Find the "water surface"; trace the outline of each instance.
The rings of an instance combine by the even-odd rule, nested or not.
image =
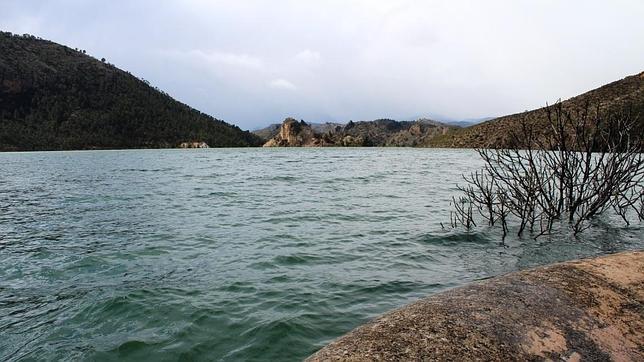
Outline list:
[[[231,149],[0,153],[0,360],[298,360],[380,313],[435,292],[494,275],[554,261],[644,247],[642,229],[609,222],[577,239],[560,235],[536,240],[509,238],[503,247],[497,230],[480,229],[472,233],[442,229],[449,219],[449,202],[461,173],[480,166],[474,151],[384,148],[345,149]]]

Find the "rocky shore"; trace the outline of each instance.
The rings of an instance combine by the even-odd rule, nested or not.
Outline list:
[[[555,360],[578,361],[644,361],[644,251],[634,251],[589,259],[567,262],[509,274],[437,294],[386,314],[336,340],[310,357],[308,361],[361,361],[442,360],[466,361],[471,360]]]

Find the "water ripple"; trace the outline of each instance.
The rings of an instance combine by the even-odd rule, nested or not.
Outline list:
[[[503,247],[497,231],[482,228],[475,232],[447,231],[440,226],[449,218],[449,202],[460,174],[479,166],[473,150],[331,149],[242,149],[0,153],[0,336],[0,360],[245,360],[300,360],[339,335],[385,311],[445,289],[498,274],[564,259],[644,247],[642,227],[621,228],[608,223],[579,239],[566,235],[536,240],[509,238]]]

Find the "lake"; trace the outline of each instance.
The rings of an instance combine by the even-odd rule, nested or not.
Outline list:
[[[0,153],[0,360],[256,360],[301,360],[337,337],[381,313],[433,293],[503,273],[562,260],[644,247],[644,230],[639,226],[626,227],[609,219],[576,238],[565,233],[537,239],[510,237],[501,246],[499,230],[482,228],[470,232],[449,229],[449,203],[461,174],[482,166],[473,150],[378,148],[300,149],[211,149]]]

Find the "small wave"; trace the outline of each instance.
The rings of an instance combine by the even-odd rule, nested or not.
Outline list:
[[[167,167],[169,168],[156,168],[152,169],[138,168],[130,168],[117,170],[115,171],[124,172],[166,172],[175,170],[175,168]]]
[[[275,267],[277,266],[273,263],[272,263],[264,261],[260,262],[256,262],[249,265],[250,268],[257,270],[265,270],[277,268]]]
[[[489,235],[477,232],[447,232],[445,233],[432,233],[421,235],[416,239],[419,243],[426,244],[446,246],[451,246],[464,243],[471,244],[475,244],[488,245],[494,241]],[[499,240],[495,242],[500,242],[500,238]]]
[[[312,215],[308,216],[304,215],[299,216],[279,217],[271,217],[262,221],[271,224],[296,223],[306,221],[317,221],[321,220],[321,216]]]
[[[213,191],[208,194],[208,196],[228,197],[236,197],[238,196],[236,192],[229,192],[217,191]]]
[[[277,339],[288,338],[300,338],[297,336],[304,336],[311,331],[313,331],[314,325],[306,325],[303,323],[298,323],[297,318],[282,318],[284,319],[275,320],[252,327],[242,332],[241,335],[247,338],[255,337],[272,339],[272,343],[277,342]],[[266,333],[265,331],[270,331],[270,333]]]
[[[142,341],[134,340],[130,340],[132,341],[127,341],[119,345],[114,351],[120,353],[118,354],[127,355],[131,355],[135,352],[139,350],[147,347],[151,345],[153,345],[153,343],[149,343]]]
[[[257,289],[252,283],[246,282],[237,281],[230,284],[222,288],[223,291],[237,293],[255,293]]]
[[[342,304],[349,304],[362,303],[373,298],[374,295],[393,297],[404,297],[410,294],[415,294],[426,295],[428,291],[435,290],[440,290],[446,286],[440,283],[427,283],[415,281],[403,280],[393,280],[391,281],[368,281],[345,283],[325,283],[323,286],[333,300],[340,301],[346,301]]]
[[[317,264],[324,262],[325,258],[316,255],[300,253],[289,255],[281,255],[277,256],[273,259],[275,264],[288,266],[292,265],[296,265]]]
[[[291,176],[275,176],[271,177],[265,179],[268,181],[273,181],[290,182],[299,180],[299,177]]]
[[[370,295],[385,293],[389,294],[392,293],[405,293],[414,291],[422,288],[426,288],[429,286],[427,284],[410,281],[392,281],[388,282],[384,282],[356,289],[356,293]]]

